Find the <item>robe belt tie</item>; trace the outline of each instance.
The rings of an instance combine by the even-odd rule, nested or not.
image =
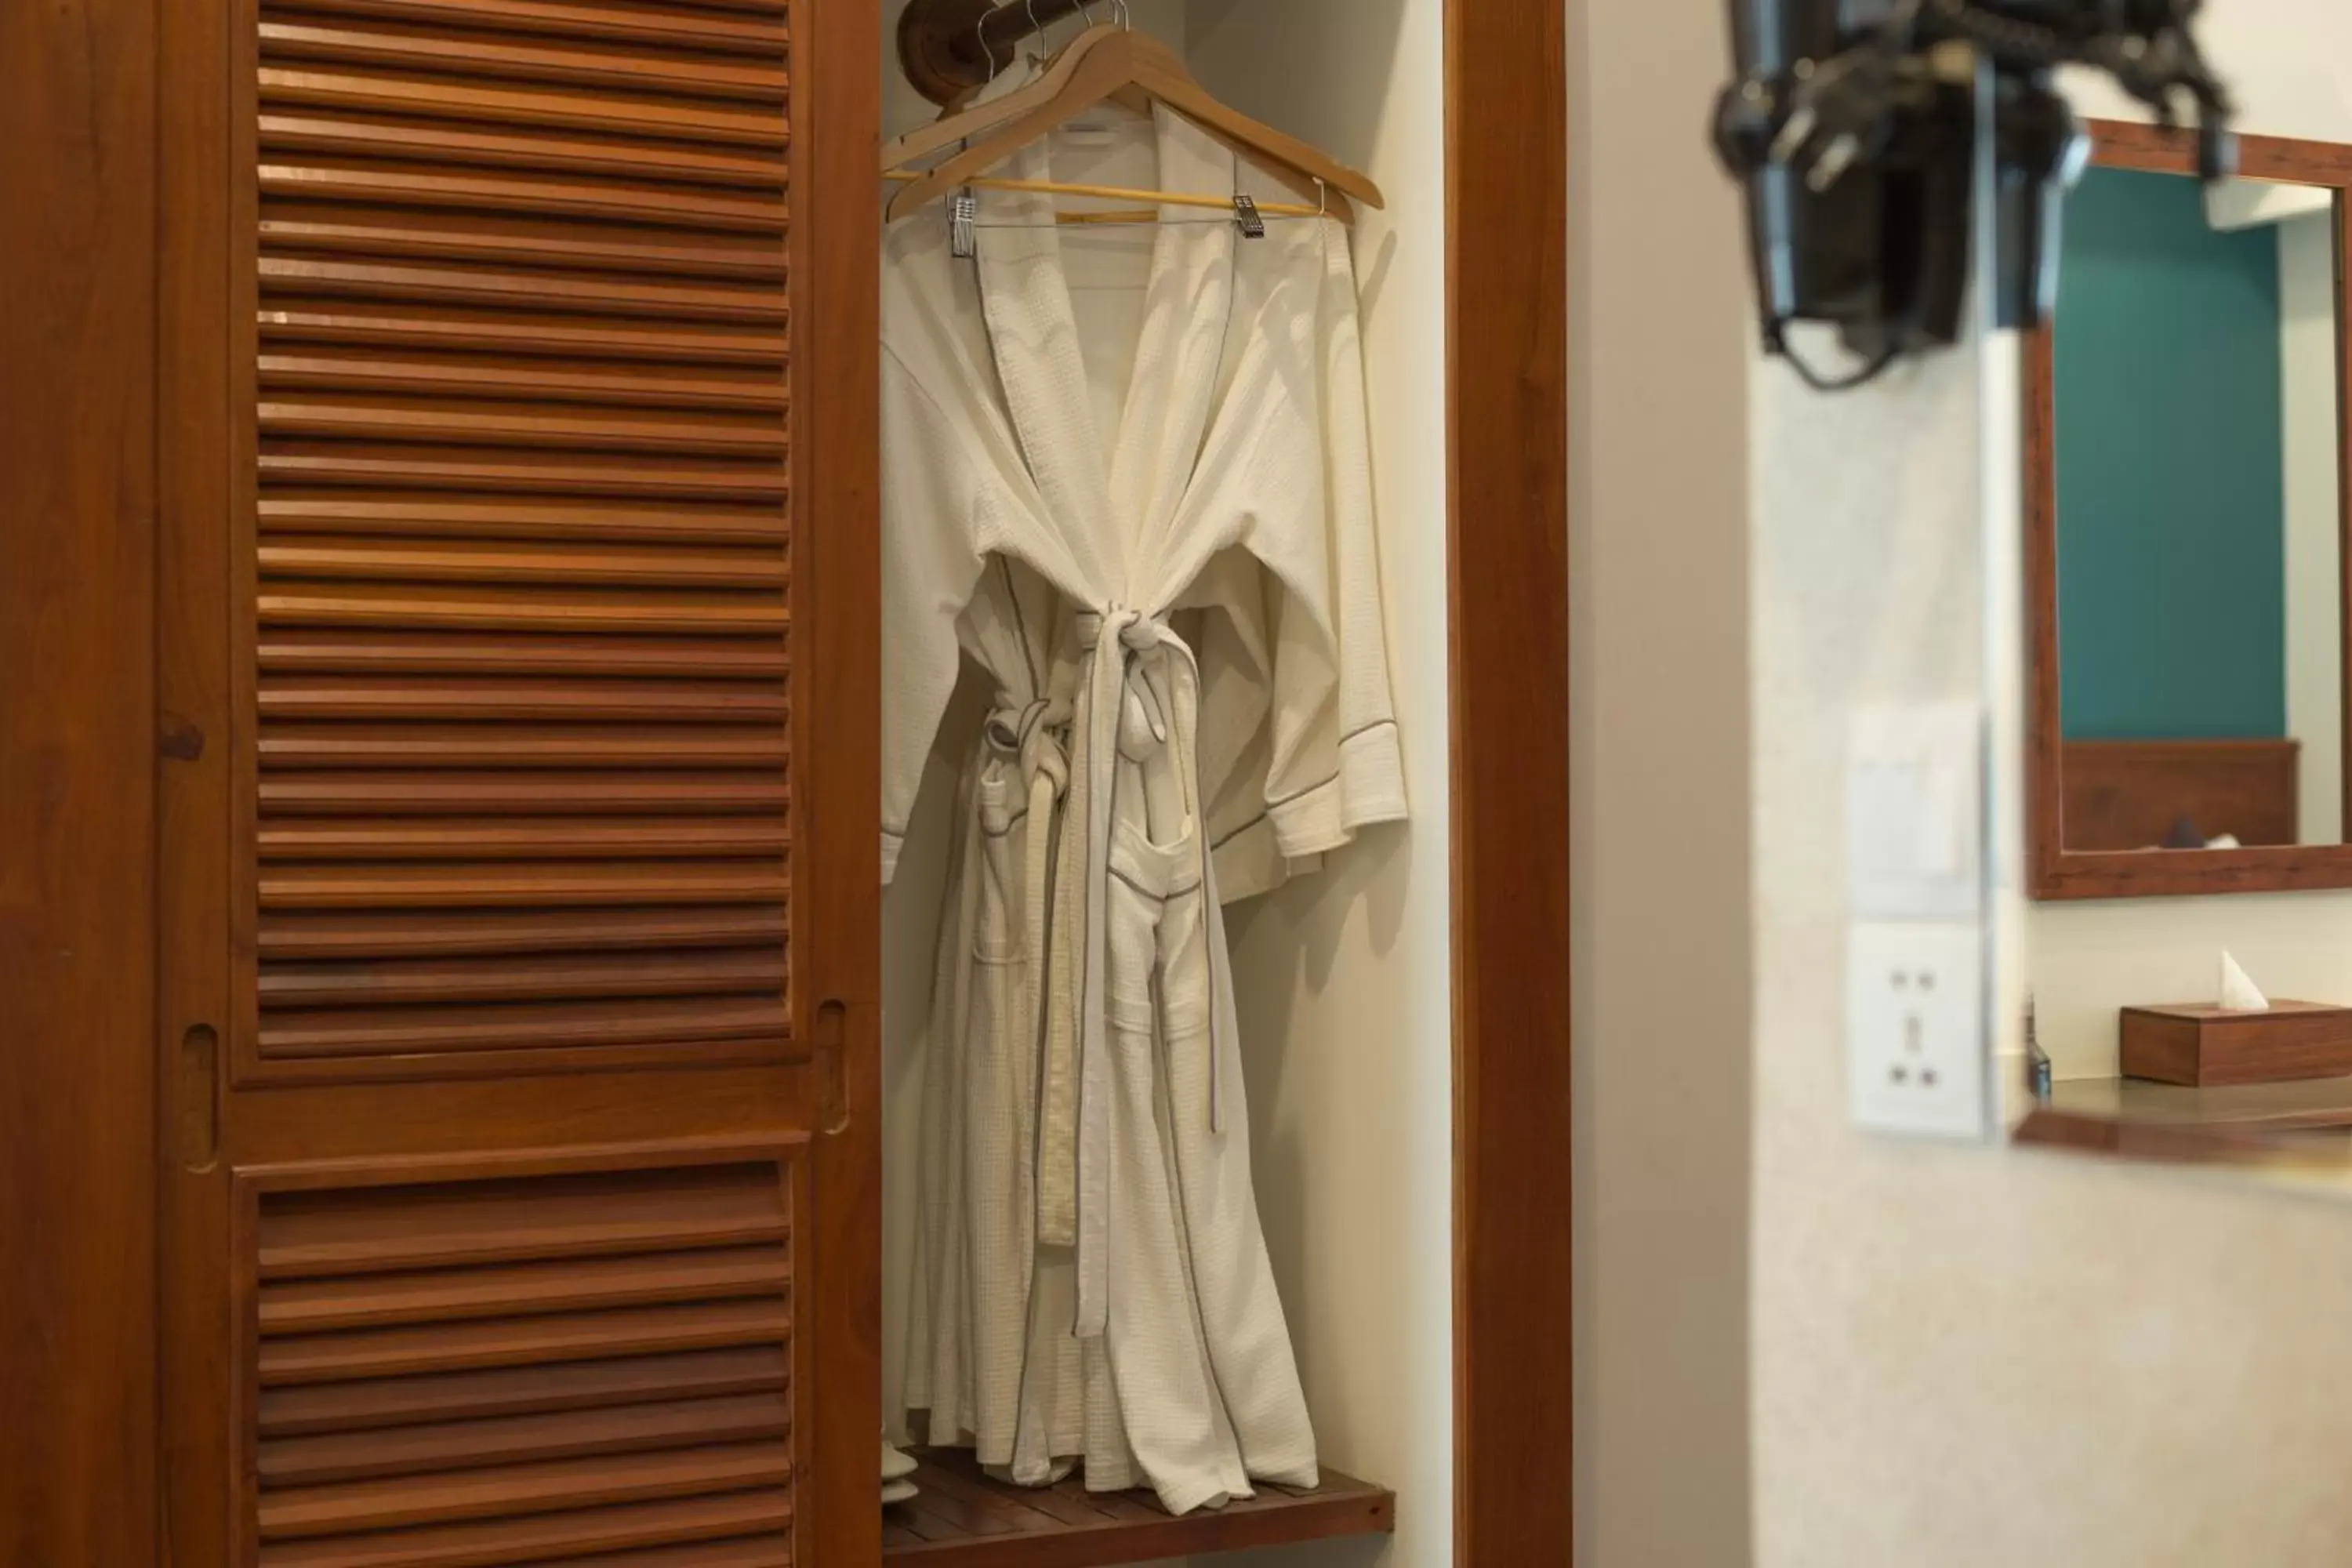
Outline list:
[[[1084,773],[1072,780],[1072,810],[1082,813],[1086,848],[1076,1062],[1067,1030],[1049,1030],[1041,1163],[1041,1238],[1050,1243],[1066,1236],[1076,1249],[1078,1296],[1076,1331],[1080,1338],[1099,1338],[1108,1329],[1108,1249],[1111,1079],[1108,1019],[1108,910],[1111,894],[1111,844],[1120,760],[1145,763],[1179,736],[1189,738],[1196,728],[1200,670],[1194,653],[1164,620],[1128,607],[1079,615],[1076,636],[1089,660],[1075,721],[1083,741]],[[1203,944],[1209,990],[1209,1121],[1213,1133],[1224,1131],[1213,933]],[[1200,890],[1205,900],[1215,897],[1196,779],[1187,778],[1184,789],[1201,858]],[[1177,665],[1174,681],[1157,680],[1142,656],[1163,650]],[[1069,1113],[1073,1078],[1076,1089],[1075,1119]]]
[[[1071,773],[1067,738],[1074,710],[1066,700],[1040,699],[1017,707],[1008,699],[991,713],[982,730],[985,742],[994,754],[1017,767],[1026,787],[1027,806],[1023,873],[1024,952],[1029,955],[1028,1018],[1030,1047],[1050,1061],[1049,957],[1055,805],[1068,792]],[[1037,1192],[1034,1141],[1022,1140],[1018,1152],[1024,1194]]]
[[[1024,779],[1034,788],[1041,781],[1051,781],[1056,799],[1068,788],[1069,763],[1064,732],[1073,718],[1068,703],[1041,699],[1017,708],[1008,702],[991,712],[983,731],[988,743],[998,755],[1019,765]]]

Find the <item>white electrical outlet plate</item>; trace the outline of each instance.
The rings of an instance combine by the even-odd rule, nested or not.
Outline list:
[[[1850,1106],[1854,1123],[1868,1130],[1904,1135],[1982,1141],[1990,1134],[1984,1047],[1984,941],[1974,921],[1860,922],[1851,928],[1848,958],[1848,1043]]]

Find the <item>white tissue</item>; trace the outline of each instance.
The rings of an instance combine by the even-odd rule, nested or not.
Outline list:
[[[2270,1010],[2270,1003],[2262,991],[2254,984],[2232,954],[2225,950],[2221,954],[2220,1006],[2229,1012],[2264,1012]]]

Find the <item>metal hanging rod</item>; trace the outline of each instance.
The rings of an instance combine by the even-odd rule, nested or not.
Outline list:
[[[908,0],[898,22],[898,37],[902,69],[909,82],[930,101],[945,104],[1013,62],[1022,40],[1084,10],[1086,0]]]

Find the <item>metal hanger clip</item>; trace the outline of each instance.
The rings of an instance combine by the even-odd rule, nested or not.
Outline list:
[[[954,193],[950,203],[950,222],[952,257],[961,259],[974,258],[977,254],[976,234],[979,202],[975,194],[968,189]]]
[[[1244,237],[1247,239],[1264,239],[1267,233],[1265,222],[1254,197],[1246,195],[1236,195],[1234,199],[1235,220]]]

